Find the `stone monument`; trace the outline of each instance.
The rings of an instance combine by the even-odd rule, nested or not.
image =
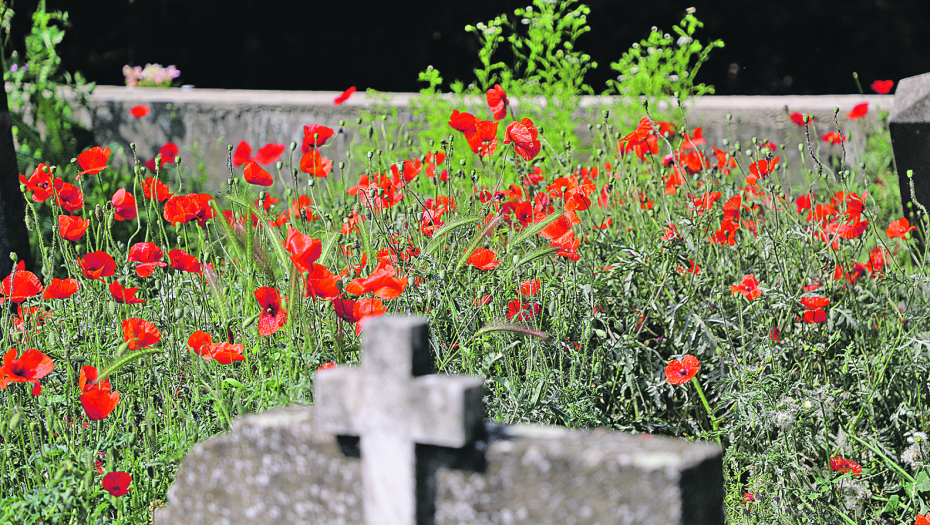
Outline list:
[[[918,203],[930,211],[930,73],[902,79],[896,89],[894,105],[889,117],[889,128],[904,213],[914,225],[919,224],[917,214],[919,210]],[[913,202],[910,185],[913,180],[915,201]],[[908,170],[913,172],[913,179],[907,176]]]
[[[238,419],[230,432],[194,447],[182,462],[168,497],[169,505],[156,513],[155,524],[363,524],[404,525],[453,524],[459,525],[560,524],[723,524],[722,456],[719,447],[673,439],[599,431],[573,431],[552,427],[484,425],[481,378],[431,375],[434,360],[430,353],[426,318],[385,317],[370,321],[363,334],[362,364],[358,369],[338,368],[318,372],[315,405],[287,407]]]

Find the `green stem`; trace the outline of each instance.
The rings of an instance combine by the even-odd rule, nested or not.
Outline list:
[[[708,418],[710,421],[715,432],[719,430],[717,419],[713,416],[711,408],[705,396],[696,375],[692,380],[697,392],[704,406],[707,413]]]

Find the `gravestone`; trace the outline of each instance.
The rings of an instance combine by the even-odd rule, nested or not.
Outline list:
[[[318,372],[315,407],[292,406],[238,419],[229,434],[217,436],[193,448],[182,462],[168,497],[169,505],[156,513],[155,524],[366,524],[402,525],[451,524],[459,525],[560,524],[723,524],[722,456],[719,447],[673,439],[598,431],[573,431],[552,427],[483,425],[481,378],[430,375],[433,361],[429,351],[428,324],[424,318],[384,317],[367,323],[363,336],[362,364],[358,369],[338,368]]]
[[[894,105],[889,118],[889,128],[904,213],[912,224],[917,224],[918,203],[930,211],[930,73],[902,79],[896,89]],[[914,193],[917,203],[913,202],[911,194],[911,180],[913,181]],[[914,171],[912,180],[907,175],[909,170]]]

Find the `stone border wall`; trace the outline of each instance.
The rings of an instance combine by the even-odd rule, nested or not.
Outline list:
[[[243,90],[131,88],[119,86],[97,86],[90,100],[90,112],[80,111],[75,117],[94,130],[99,145],[135,143],[138,156],[143,160],[151,158],[163,143],[170,141],[178,144],[185,165],[194,166],[202,159],[208,173],[208,189],[219,189],[228,178],[227,147],[245,139],[256,148],[269,142],[288,143],[301,140],[303,125],[317,123],[337,129],[341,120],[349,123],[345,134],[335,140],[327,155],[338,163],[360,112],[378,107],[396,108],[401,122],[413,122],[409,105],[414,93],[388,93],[377,100],[358,92],[339,107],[332,103],[338,92],[303,92]],[[786,113],[795,111],[815,115],[818,136],[811,135],[813,148],[823,157],[842,154],[839,146],[829,146],[818,137],[834,129],[834,107],[840,107],[838,122],[842,131],[853,137],[846,145],[848,162],[856,163],[865,145],[863,131],[881,129],[879,111],[891,111],[894,95],[835,95],[828,96],[705,96],[688,105],[687,118],[691,128],[702,127],[709,145],[721,147],[724,137],[748,147],[753,137],[787,145],[785,152],[792,171],[796,171],[802,161],[797,145],[805,139],[803,130],[790,122]],[[583,141],[590,139],[587,123],[596,123],[600,118],[596,111],[610,99],[603,97],[583,97],[582,108],[588,112],[589,118],[579,118],[578,135]],[[869,102],[869,114],[859,121],[851,122],[844,115],[860,102]],[[152,113],[141,119],[135,119],[129,109],[140,104],[149,105]],[[125,162],[132,157],[127,146],[122,156],[117,155],[115,162]],[[803,161],[810,165],[809,154]],[[727,114],[733,115],[728,125]]]

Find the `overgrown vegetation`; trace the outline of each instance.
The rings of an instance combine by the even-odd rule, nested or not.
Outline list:
[[[429,316],[439,371],[486,376],[488,415],[501,423],[530,422],[664,434],[719,443],[725,451],[728,520],[733,523],[810,523],[909,522],[927,510],[928,332],[927,256],[902,218],[887,137],[870,139],[859,166],[843,163],[849,142],[817,148],[809,143],[804,169],[788,169],[780,143],[707,144],[700,132],[627,103],[589,112],[590,144],[574,135],[578,96],[591,92],[581,79],[592,63],[573,46],[585,29],[586,7],[538,0],[516,15],[477,27],[483,65],[473,86],[453,82],[451,96],[439,95],[440,73],[428,70],[418,113],[423,130],[401,126],[391,113],[366,113],[352,135],[313,124],[301,144],[269,145],[253,154],[241,145],[232,156],[235,181],[224,195],[179,194],[187,168],[171,164],[172,151],[129,173],[110,169],[103,149],[90,150],[55,172],[83,194],[85,181],[129,178],[129,183],[81,203],[43,187],[43,168],[32,174],[26,189],[31,207],[58,218],[40,246],[44,265],[74,284],[20,272],[4,281],[2,293],[18,307],[0,319],[11,352],[0,369],[0,506],[4,522],[142,523],[162,503],[179,461],[194,444],[228,428],[233,417],[289,403],[312,403],[313,373],[321,366],[351,366],[359,361],[359,335],[366,318],[387,313]],[[706,56],[695,40],[673,47],[662,33],[655,52],[629,53],[617,63],[657,78],[629,84],[633,94],[696,97],[706,89],[681,82]],[[518,63],[511,67],[492,62],[494,46],[511,43]],[[349,157],[334,162],[325,156],[333,143],[348,140]],[[675,34],[691,39],[699,24],[690,11]],[[865,126],[843,119],[838,126],[845,135],[864,133]],[[129,238],[113,235],[113,224],[131,224]],[[128,492],[118,485],[117,471],[132,476]],[[33,378],[42,385],[41,395],[31,395]],[[283,203],[262,189],[285,193]]]

